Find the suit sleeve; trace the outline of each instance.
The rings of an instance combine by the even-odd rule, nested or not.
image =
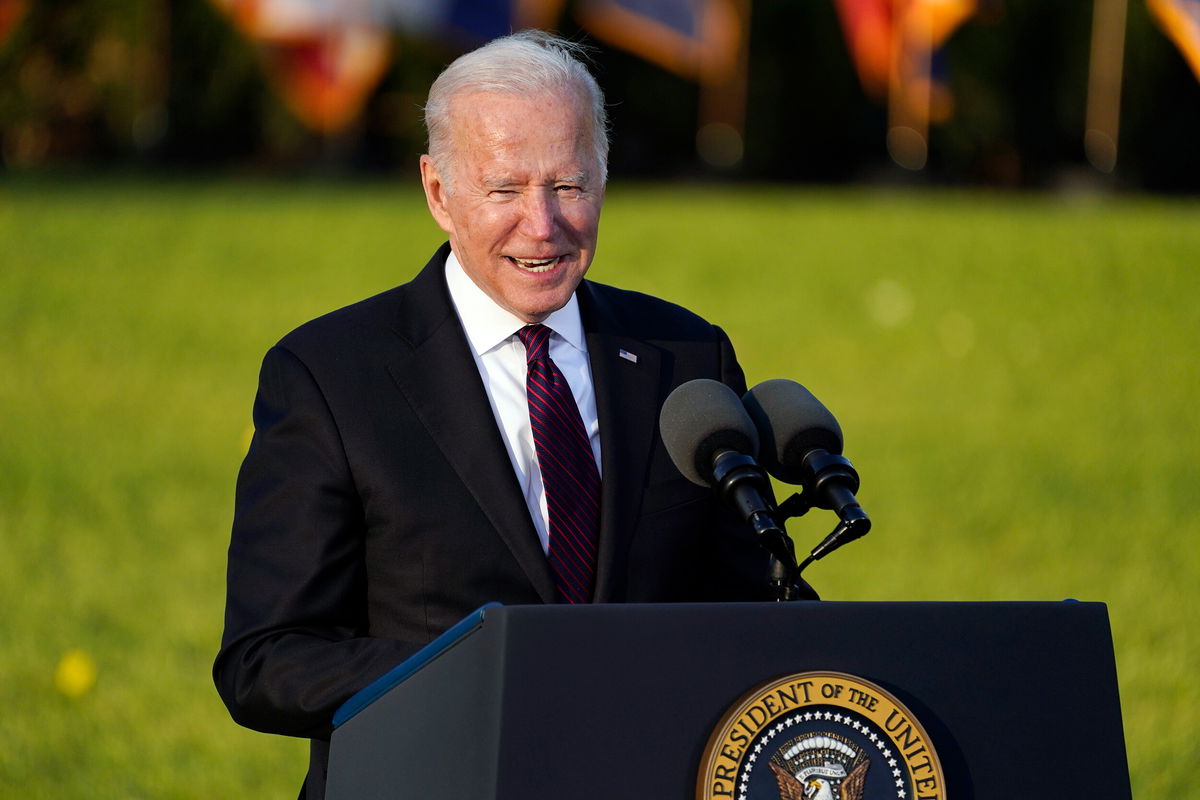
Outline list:
[[[264,359],[254,410],[255,435],[238,477],[234,521],[229,551],[225,631],[213,674],[219,692],[237,723],[265,732],[317,738],[329,737],[333,712],[352,694],[417,650],[419,645],[366,636],[363,513],[335,422],[318,386],[305,365],[288,350],[276,346]]]

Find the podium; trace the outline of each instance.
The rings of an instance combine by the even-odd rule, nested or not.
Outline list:
[[[852,602],[484,607],[348,701],[335,718],[327,790],[329,800],[406,800],[683,800],[697,796],[697,777],[709,738],[738,699],[772,679],[809,671],[843,672],[883,688],[922,724],[941,762],[945,780],[938,797],[953,800],[1010,800],[1014,797],[1102,798],[1124,800],[1131,797],[1109,623],[1104,604],[1067,601],[1055,603]],[[722,787],[749,800],[774,794]]]

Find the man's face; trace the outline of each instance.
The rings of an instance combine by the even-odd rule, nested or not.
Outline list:
[[[590,127],[583,103],[570,92],[553,90],[529,96],[484,91],[455,97],[451,105],[452,138],[448,162],[451,175],[441,175],[428,154],[421,159],[422,180],[431,213],[448,236],[454,252],[469,277],[496,303],[527,322],[539,322],[567,303],[594,257],[604,189],[601,165],[596,162]]]

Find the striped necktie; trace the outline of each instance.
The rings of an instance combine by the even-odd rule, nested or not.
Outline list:
[[[591,602],[594,588],[599,512],[600,479],[590,442],[569,385],[549,355],[550,329],[540,324],[523,327],[517,334],[526,348],[528,406],[534,442],[547,500],[549,528],[549,559],[561,600],[570,603]]]

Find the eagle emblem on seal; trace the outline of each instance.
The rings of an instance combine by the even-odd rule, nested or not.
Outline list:
[[[866,754],[849,740],[832,733],[805,734],[784,744],[770,760],[769,765],[777,780],[780,800],[862,800],[870,761]]]

